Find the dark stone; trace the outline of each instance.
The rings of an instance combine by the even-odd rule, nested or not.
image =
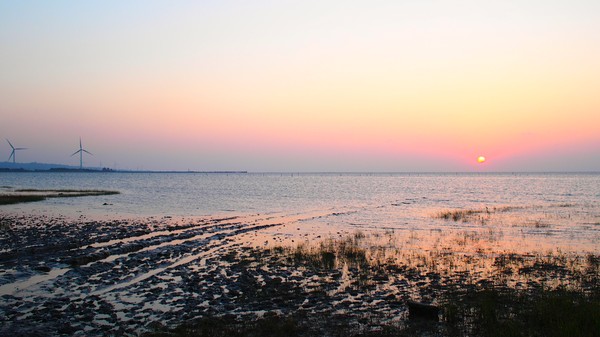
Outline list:
[[[64,323],[61,324],[57,331],[58,333],[66,335],[72,335],[78,330],[75,328],[69,323],[64,322]]]
[[[33,268],[37,271],[47,273],[51,271],[51,268],[47,266],[42,264],[35,267]]]
[[[438,306],[433,305],[419,302],[411,301],[407,301],[409,312],[409,319],[424,319],[438,321],[439,315],[440,310]]]

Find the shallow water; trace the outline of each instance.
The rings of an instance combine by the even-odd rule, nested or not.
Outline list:
[[[329,236],[342,232],[392,230],[401,235],[415,237],[420,248],[451,244],[456,248],[471,250],[475,249],[514,250],[520,251],[556,249],[583,252],[598,252],[600,239],[600,174],[334,174],[279,174],[125,173],[0,173],[0,185],[15,188],[59,189],[99,189],[118,190],[122,194],[106,196],[51,199],[36,203],[0,206],[0,211],[12,213],[81,216],[96,218],[148,217],[154,216],[195,217],[260,214],[299,217],[296,224],[270,231],[267,235],[278,234],[284,239],[304,232]],[[445,220],[435,216],[445,210],[474,210],[483,212],[459,221]]]
[[[486,205],[597,202],[600,198],[600,174],[232,174],[104,173],[0,173],[0,185],[19,188],[58,189],[111,189],[120,191],[121,195],[98,198],[56,199],[36,204],[35,208],[42,208],[70,210],[76,208],[90,212],[106,212],[145,216],[150,215],[204,215],[222,212],[249,212],[294,211],[317,207],[370,206],[385,205],[396,202],[414,204],[436,208],[459,208]],[[104,201],[113,204],[103,206]]]

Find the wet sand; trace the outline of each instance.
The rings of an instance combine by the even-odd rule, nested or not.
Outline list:
[[[598,253],[548,252],[521,253],[500,252],[487,249],[464,249],[481,243],[477,236],[439,234],[435,244],[424,244],[418,234],[405,235],[387,231],[360,232],[348,229],[320,230],[304,226],[302,222],[321,217],[339,217],[340,211],[317,210],[296,214],[251,214],[211,218],[157,218],[102,220],[38,215],[0,214],[0,335],[73,335],[77,336],[132,335],[173,327],[187,321],[204,317],[225,317],[246,320],[275,315],[303,315],[307,317],[328,317],[360,331],[375,331],[388,324],[403,325],[408,323],[408,300],[443,305],[447,294],[487,288],[521,290],[566,287],[583,293],[598,290],[599,260]],[[431,322],[435,331],[444,331],[441,323]],[[453,242],[453,246],[443,245],[444,240]]]

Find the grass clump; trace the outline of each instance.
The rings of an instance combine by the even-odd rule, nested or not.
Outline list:
[[[119,194],[119,191],[99,190],[73,189],[16,189],[15,192],[28,192],[51,193],[63,193],[76,194],[97,195],[102,195]]]
[[[505,290],[487,289],[479,291],[472,291],[463,296],[457,295],[449,295],[446,299],[444,320],[451,335],[460,334],[487,336],[596,336],[600,328],[600,301],[597,295],[587,296],[583,293],[561,289],[555,290],[540,290],[533,292],[520,292],[516,290]]]
[[[142,334],[143,337],[151,337],[176,336],[180,337],[203,336],[219,337],[230,336],[268,336],[281,337],[304,336],[400,336],[482,336],[486,337],[507,336],[547,336],[551,337],[574,336],[597,336],[600,329],[600,303],[597,296],[586,296],[580,293],[566,290],[540,290],[534,293],[504,289],[487,289],[477,291],[473,290],[466,293],[454,293],[445,295],[444,313],[442,322],[418,320],[410,320],[403,324],[395,325],[372,318],[368,325],[379,327],[376,329],[350,324],[347,316],[328,313],[317,313],[299,312],[283,315],[267,312],[263,317],[227,315],[221,316],[207,316],[186,322],[174,328],[167,328],[161,325],[153,331]]]
[[[432,217],[447,220],[451,220],[456,222],[461,221],[465,222],[471,219],[474,215],[481,214],[490,215],[492,214],[508,212],[521,208],[522,207],[511,206],[487,207],[480,209],[469,209],[447,210],[441,211],[433,215]]]
[[[467,221],[468,218],[473,215],[476,214],[482,213],[484,211],[480,210],[469,209],[467,210],[450,210],[439,212],[435,217],[446,220],[452,220],[456,222],[461,221]]]
[[[266,317],[253,320],[238,320],[237,318],[229,316],[217,317],[204,317],[184,324],[172,330],[159,331],[143,334],[144,337],[164,337],[168,336],[195,337],[231,337],[254,336],[265,336],[280,337],[299,336],[304,328],[292,317],[282,317],[275,315],[267,315]]]
[[[351,266],[364,267],[368,267],[369,263],[366,250],[360,244],[360,240],[365,237],[363,233],[339,240],[329,239],[322,242],[316,246],[309,246],[302,243],[292,249],[291,256],[296,263],[324,269],[332,269],[340,266],[345,263]]]
[[[432,330],[427,327],[421,330],[417,329],[409,330],[392,324],[382,324],[379,329],[374,330],[366,328],[359,328],[355,325],[349,324],[348,317],[344,315],[333,315],[329,313],[311,314],[298,312],[286,315],[279,315],[268,311],[263,317],[259,318],[250,316],[242,317],[237,317],[233,315],[226,315],[217,317],[209,316],[189,321],[175,328],[170,329],[163,327],[144,333],[141,337],[225,337],[310,337],[314,336],[359,337],[385,337],[412,336],[422,334],[423,330]]]
[[[47,199],[43,196],[37,195],[0,195],[0,205],[16,204],[21,203],[32,202],[41,201]]]
[[[293,250],[291,255],[296,264],[308,265],[316,268],[329,269],[333,269],[336,265],[337,256],[333,247],[329,244],[321,243],[318,248],[310,247],[304,244],[300,244]]]
[[[12,194],[0,194],[0,205],[15,204],[29,202],[43,201],[49,198],[76,197],[110,195],[121,194],[117,191],[103,190],[85,190],[63,189],[16,189]]]

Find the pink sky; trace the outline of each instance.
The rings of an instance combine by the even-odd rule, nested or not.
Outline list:
[[[0,118],[0,136],[30,150],[18,152],[18,161],[79,164],[70,154],[77,149],[79,136],[94,156],[85,158],[85,165],[133,169],[302,171],[600,171],[600,94],[600,5],[590,1],[499,2],[482,4],[474,1],[399,3],[395,1],[359,4],[336,1],[273,3],[269,2],[177,3],[145,1],[124,3],[26,2],[0,4]],[[0,161],[10,156],[9,144],[0,146]],[[487,157],[485,164],[475,164],[479,154]]]

